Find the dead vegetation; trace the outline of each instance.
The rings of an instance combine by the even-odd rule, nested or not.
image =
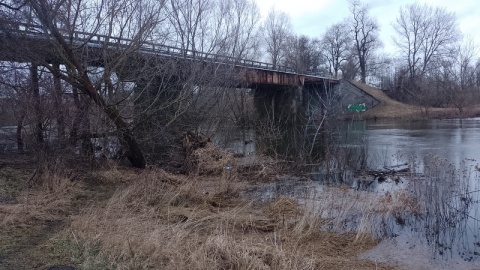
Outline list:
[[[75,180],[71,171],[57,163],[53,163],[46,166],[39,165],[35,171],[31,165],[21,168],[7,161],[5,170],[0,175],[0,185],[16,192],[5,191],[11,196],[9,201],[0,203],[0,251],[0,269],[32,269],[36,264],[49,262],[42,253],[42,243],[48,240],[50,236],[63,228],[69,216],[76,211],[79,198],[85,195],[85,185],[81,182]],[[22,155],[21,163],[28,159],[28,164],[34,164],[34,160]],[[5,161],[2,156],[0,163]],[[15,181],[15,184],[7,184]]]
[[[74,199],[82,194],[83,187],[82,183],[73,181],[70,172],[63,168],[41,168],[34,173],[31,177],[23,179],[23,183],[18,187],[19,192],[15,198],[15,203],[5,204],[0,204],[0,226],[23,224],[29,224],[33,220],[51,221],[62,219],[72,205]]]
[[[191,151],[192,173],[183,175],[169,173],[159,168],[137,170],[111,166],[93,171],[88,177],[95,177],[100,184],[93,187],[81,180],[88,176],[80,177],[73,171],[59,165],[47,167],[33,182],[18,194],[15,203],[0,204],[1,225],[2,241],[10,243],[9,247],[0,250],[0,255],[8,258],[7,269],[25,269],[58,265],[72,265],[79,269],[395,269],[393,267],[357,258],[357,255],[375,246],[378,242],[366,232],[334,230],[325,230],[342,223],[341,218],[332,218],[335,213],[343,213],[341,207],[351,207],[345,200],[334,200],[340,194],[323,196],[320,204],[312,204],[285,196],[280,196],[268,201],[259,202],[244,196],[248,186],[259,182],[253,179],[256,175],[264,181],[267,176],[273,177],[274,169],[264,169],[254,172],[253,167],[245,174],[240,173],[231,154],[207,145]],[[29,252],[28,261],[19,260],[25,250]],[[20,243],[10,236],[24,234]],[[337,210],[325,214],[332,207]],[[331,200],[338,202],[335,206]]]
[[[329,233],[321,231],[321,220],[305,213],[300,204],[291,198],[281,197],[260,207],[255,207],[252,203],[237,196],[238,193],[220,184],[222,176],[214,177],[219,185],[206,193],[204,185],[209,186],[212,179],[208,181],[202,178],[172,175],[160,170],[153,170],[140,175],[139,179],[124,189],[116,192],[108,201],[105,206],[91,208],[73,219],[71,227],[72,233],[84,241],[101,246],[109,261],[114,262],[118,269],[147,269],[151,268],[172,269],[351,269],[371,269],[376,267],[374,263],[357,259],[357,254],[374,246],[376,242],[371,238],[358,239],[354,233]],[[388,269],[384,266],[376,266],[380,269]]]

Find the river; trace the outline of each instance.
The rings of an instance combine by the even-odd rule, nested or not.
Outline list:
[[[427,155],[435,155],[445,159],[457,166],[466,159],[475,159],[480,158],[480,118],[474,118],[472,119],[464,119],[430,120],[410,122],[400,122],[391,120],[375,121],[364,121],[342,122],[338,124],[339,128],[339,141],[346,144],[361,145],[366,145],[368,154],[368,162],[370,166],[389,165],[399,164],[408,162],[413,158],[418,158],[420,169],[423,169],[423,162],[420,160]]]
[[[377,223],[372,225],[382,232],[381,243],[364,257],[380,262],[401,264],[405,269],[418,269],[419,265],[423,265],[420,269],[472,269],[480,267],[480,169],[478,165],[480,161],[480,117],[472,119],[459,119],[412,121],[385,120],[379,121],[343,121],[334,123],[328,131],[337,147],[347,149],[357,155],[356,159],[363,160],[363,169],[376,170],[393,165],[408,164],[411,172],[403,175],[401,183],[387,181],[380,183],[377,179],[367,188],[359,184],[354,172],[359,170],[357,162],[348,174],[343,170],[339,181],[326,182],[325,168],[313,166],[311,177],[316,184],[315,191],[323,192],[325,185],[337,185],[347,186],[383,196],[388,192],[392,194],[398,189],[406,189],[422,207],[422,213],[401,215],[389,213],[390,218],[381,218]],[[239,137],[236,143],[224,145],[234,151],[252,155],[255,150],[255,144],[249,143],[255,139],[255,132],[249,131],[246,138]],[[276,185],[275,190],[293,196],[307,192],[295,192],[297,188],[287,181],[283,188]],[[275,196],[271,190],[265,190],[269,197]]]
[[[464,119],[431,120],[408,122],[401,122],[392,120],[374,121],[355,121],[338,123],[337,143],[346,147],[363,148],[368,168],[378,168],[399,164],[408,164],[415,173],[409,177],[409,189],[420,200],[426,211],[423,215],[406,217],[407,221],[401,226],[396,226],[389,238],[384,240],[381,245],[367,256],[374,260],[397,260],[403,253],[415,266],[419,263],[434,265],[431,269],[439,268],[468,269],[480,266],[480,174],[479,170],[480,150],[480,118]]]

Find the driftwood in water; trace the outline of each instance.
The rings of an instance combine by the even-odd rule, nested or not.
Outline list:
[[[385,176],[392,175],[397,174],[395,173],[407,172],[411,169],[410,168],[407,163],[403,163],[405,164],[401,164],[390,166],[385,166],[381,169],[377,170],[370,170],[364,171],[367,173],[366,174],[374,176],[379,181],[377,182],[382,182],[386,180]]]
[[[365,172],[369,175],[377,176],[384,175],[390,175],[402,172],[407,172],[411,169],[410,168],[405,162],[405,164],[401,164],[392,166],[386,166],[381,169],[375,170],[368,170]]]

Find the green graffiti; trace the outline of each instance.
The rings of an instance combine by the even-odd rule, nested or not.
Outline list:
[[[360,112],[364,112],[366,111],[366,107],[365,103],[361,103],[363,104],[352,104],[348,105],[347,110],[350,111]]]

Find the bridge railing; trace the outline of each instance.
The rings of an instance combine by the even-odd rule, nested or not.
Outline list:
[[[213,63],[226,64],[230,64],[236,66],[261,69],[275,71],[290,73],[298,73],[292,68],[287,66],[279,65],[274,66],[273,64],[269,63],[229,56],[198,51],[170,46],[148,41],[136,41],[132,39],[78,31],[63,35],[67,39],[79,44],[84,44],[95,47],[102,47],[107,46],[111,48],[126,49],[136,43],[138,47],[139,52],[149,54],[160,55],[179,58],[195,60],[209,61]],[[19,34],[28,35],[36,38],[49,37],[49,34],[44,31],[39,25],[23,23],[0,21],[3,25],[0,31],[4,28],[11,32],[15,32]],[[313,73],[307,75],[323,77]]]

